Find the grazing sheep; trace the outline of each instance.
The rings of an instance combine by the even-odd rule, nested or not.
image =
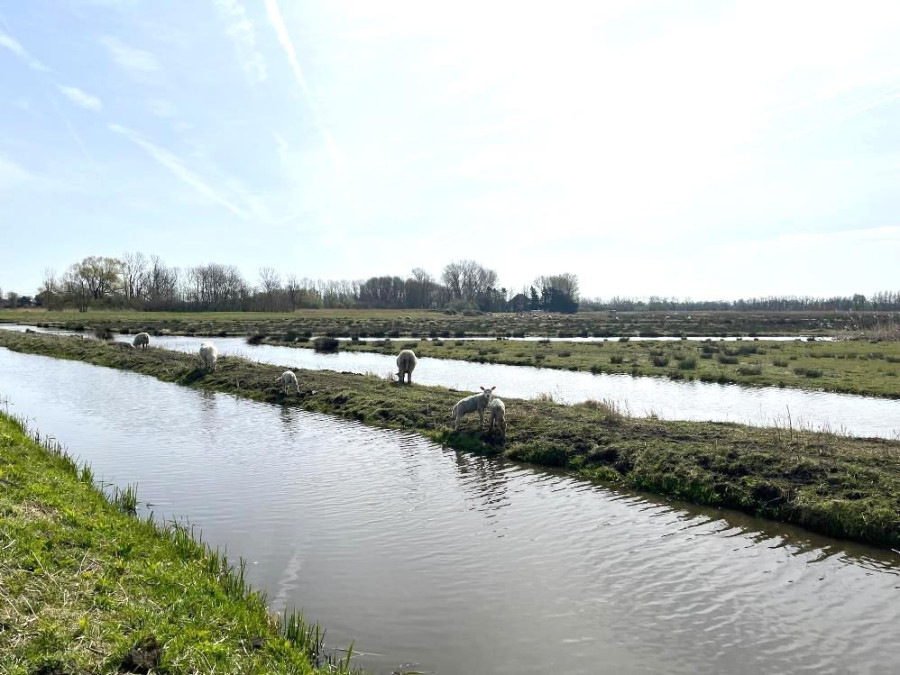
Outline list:
[[[489,431],[492,431],[496,420],[497,425],[504,438],[506,436],[506,430],[505,405],[503,401],[497,398],[493,398],[490,402],[488,406],[490,413],[490,422]]]
[[[289,370],[281,375],[279,379],[283,387],[284,394],[287,395],[289,392],[289,387],[293,387],[299,395],[300,391],[298,380],[294,372]]]
[[[407,376],[408,382],[411,385],[411,375],[417,364],[417,358],[413,351],[408,349],[404,349],[399,354],[396,361],[398,369],[398,377],[401,384],[404,382],[404,376]]]
[[[116,342],[114,343],[116,347],[125,350],[133,350],[135,349],[133,345],[127,342]]]
[[[202,365],[209,370],[215,370],[217,359],[217,348],[211,343],[205,342],[200,345],[199,354]]]
[[[481,386],[482,393],[470,396],[459,401],[453,406],[452,410],[455,420],[454,431],[458,430],[461,417],[468,413],[477,411],[481,421],[481,427],[483,427],[484,410],[490,402],[493,390],[497,387],[486,388]]]
[[[145,332],[141,332],[136,334],[134,338],[132,343],[134,347],[146,348],[149,344],[150,338],[149,334]]]

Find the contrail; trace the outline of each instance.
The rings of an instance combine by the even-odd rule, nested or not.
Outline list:
[[[279,41],[286,53],[287,58],[295,78],[303,93],[311,110],[314,122],[325,141],[336,169],[341,172],[342,162],[340,155],[331,135],[323,123],[317,111],[312,93],[303,75],[294,47],[287,30],[276,0],[265,0],[269,20],[276,32]]]
[[[228,200],[202,179],[187,168],[179,157],[172,152],[143,139],[136,132],[117,124],[109,124],[108,128],[115,133],[121,134],[148,153],[151,157],[181,180],[210,199],[220,204],[236,215],[246,219],[249,214],[245,211]]]
[[[787,136],[785,140],[789,140],[807,135],[827,126],[864,113],[895,100],[900,99],[900,91],[895,90],[888,95],[877,98],[859,106],[832,116],[800,132]]]

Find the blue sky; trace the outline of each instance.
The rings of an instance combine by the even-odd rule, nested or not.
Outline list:
[[[59,271],[85,256],[141,251],[182,267],[211,261],[238,265],[252,282],[263,265],[310,278],[362,278],[423,267],[436,275],[449,260],[471,258],[498,271],[502,285],[516,290],[539,274],[577,273],[585,295],[726,298],[781,294],[831,295],[897,289],[900,236],[900,3],[787,1],[625,2],[302,2],[283,0],[32,0],[0,2],[0,289],[31,293],[48,267]]]

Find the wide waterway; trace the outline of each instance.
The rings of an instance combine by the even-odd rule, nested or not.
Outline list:
[[[0,392],[10,412],[26,418],[93,467],[95,475],[120,486],[138,483],[138,494],[160,518],[184,517],[201,529],[206,542],[248,559],[250,583],[267,590],[273,609],[298,606],[327,627],[327,644],[337,648],[353,641],[358,665],[380,674],[402,667],[436,673],[619,673],[893,672],[900,661],[900,555],[812,535],[801,530],[728,512],[698,508],[610,490],[562,474],[454,452],[412,434],[373,429],[323,415],[175,386],[137,374],[0,349]]]
[[[900,401],[846,394],[773,387],[750,387],[699,382],[676,381],[658,377],[635,377],[625,374],[596,374],[530,367],[475,363],[422,357],[414,373],[415,383],[449,387],[463,392],[478,391],[480,386],[496,386],[497,397],[529,398],[548,393],[560,403],[579,403],[590,399],[615,401],[627,414],[639,416],[654,414],[663,419],[737,422],[759,426],[779,425],[830,431],[865,437],[900,438]],[[240,337],[210,338],[179,336],[151,337],[151,345],[195,354],[203,341],[212,341],[222,355],[235,355],[266,363],[292,367],[377,374],[383,376],[396,371],[395,356],[361,352],[317,353],[311,349],[268,345],[250,345]],[[0,325],[7,330],[25,330],[26,326]],[[116,339],[130,342],[134,336],[116,335]]]

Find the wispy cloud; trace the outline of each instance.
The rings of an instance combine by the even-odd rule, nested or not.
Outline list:
[[[24,61],[34,70],[42,72],[46,72],[50,70],[39,61],[31,56],[16,39],[4,31],[0,30],[0,47],[5,48]]]
[[[32,174],[12,160],[0,156],[0,191],[5,191],[13,189],[33,179]]]
[[[96,112],[101,111],[103,107],[102,102],[99,98],[88,93],[74,86],[57,85],[58,90],[72,101],[72,102],[81,107]]]
[[[873,109],[884,105],[894,101],[900,99],[900,87],[895,87],[892,91],[888,91],[859,102],[855,105],[848,107],[841,111],[799,132],[787,137],[787,140],[807,135],[823,128],[865,113]]]
[[[258,84],[267,80],[267,65],[264,57],[257,48],[257,39],[254,25],[248,16],[245,7],[236,0],[215,0],[215,4],[220,16],[227,22],[227,34],[234,44],[238,59],[249,81],[253,84]]]
[[[149,154],[152,158],[183,182],[212,201],[218,203],[239,217],[247,218],[249,214],[243,209],[236,205],[196,174],[186,167],[182,159],[172,152],[143,139],[139,134],[127,128],[117,124],[110,124],[107,128],[116,133],[122,135]]]
[[[156,57],[150,52],[133,47],[112,36],[102,36],[99,41],[108,51],[114,62],[124,69],[136,74],[143,74],[152,73],[160,70],[160,65]]]
[[[303,93],[311,110],[314,121],[325,141],[330,155],[335,166],[339,172],[342,167],[342,161],[334,140],[322,121],[316,108],[314,98],[304,76],[291,39],[285,24],[276,0],[265,0],[266,7],[269,19],[286,54],[290,66],[295,78]]]

